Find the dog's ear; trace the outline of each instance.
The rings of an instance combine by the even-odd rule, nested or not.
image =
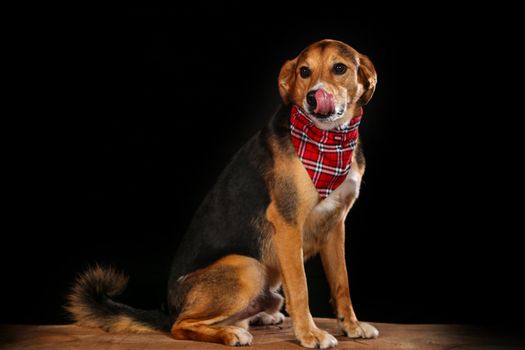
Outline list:
[[[295,82],[295,73],[297,58],[292,60],[288,60],[282,67],[279,76],[278,80],[279,92],[282,99],[285,105],[289,104],[290,100],[289,94],[291,89]]]
[[[363,87],[364,91],[361,96],[359,102],[362,106],[366,105],[370,100],[374,93],[377,82],[377,75],[374,67],[371,61],[367,56],[360,54],[359,57],[359,61],[360,63],[358,71],[358,81]]]

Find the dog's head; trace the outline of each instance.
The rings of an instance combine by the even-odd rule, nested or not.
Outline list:
[[[317,126],[323,129],[331,129],[344,124],[360,113],[360,108],[370,100],[374,92],[377,81],[376,71],[370,59],[343,42],[332,40],[322,40],[311,45],[302,51],[295,59],[287,61],[283,66],[279,75],[279,91],[284,103],[298,105],[312,117]]]

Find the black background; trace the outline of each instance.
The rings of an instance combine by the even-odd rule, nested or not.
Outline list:
[[[472,8],[461,11],[453,7],[361,8],[348,2],[307,5],[196,5],[166,9],[107,8],[46,10],[17,43],[16,51],[23,59],[10,68],[21,75],[14,92],[22,95],[12,127],[6,129],[9,180],[2,261],[2,323],[61,323],[67,320],[61,307],[66,292],[77,273],[94,263],[112,264],[130,274],[130,285],[121,300],[138,307],[155,308],[162,304],[171,257],[195,210],[235,151],[266,123],[279,104],[276,80],[281,65],[314,41],[331,37],[348,43],[374,61],[379,79],[375,96],[365,110],[361,131],[368,166],[360,198],[347,220],[347,258],[354,304],[359,318],[379,322],[427,322],[509,324],[523,312],[519,237],[524,229],[515,223],[520,207],[518,189],[513,185],[521,158],[511,153],[517,149],[516,112],[505,109],[513,91],[506,81],[512,76],[512,24],[500,10]],[[316,316],[332,316],[327,287],[318,258],[307,263],[311,311]]]

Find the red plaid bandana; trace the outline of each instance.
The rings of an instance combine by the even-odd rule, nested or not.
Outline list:
[[[300,158],[321,197],[325,198],[343,182],[349,172],[352,159],[352,154],[357,144],[358,134],[358,127],[361,120],[362,114],[352,119],[349,124],[336,130],[325,131],[316,127],[308,115],[301,109],[294,105],[291,110],[290,124],[291,126],[291,137],[299,158]]]

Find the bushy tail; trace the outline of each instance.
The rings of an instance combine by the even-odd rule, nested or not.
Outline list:
[[[112,268],[103,268],[97,265],[93,268],[89,269],[78,277],[68,297],[66,308],[78,325],[89,327],[101,328],[109,332],[126,332],[143,333],[155,331],[169,331],[169,317],[160,310],[144,311],[114,301],[110,298],[117,296],[122,293],[126,286],[128,278],[124,275]]]

